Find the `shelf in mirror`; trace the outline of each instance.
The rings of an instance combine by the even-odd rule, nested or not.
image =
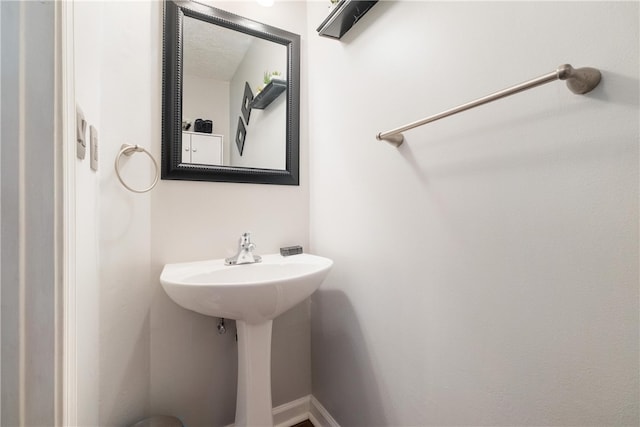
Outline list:
[[[250,105],[251,108],[260,109],[264,109],[268,107],[280,94],[284,92],[287,86],[287,82],[284,80],[276,79],[272,79],[264,88],[261,92],[257,94],[253,100]]]

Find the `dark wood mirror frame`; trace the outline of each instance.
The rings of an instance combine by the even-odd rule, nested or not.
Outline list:
[[[257,22],[222,10],[185,0],[167,0],[164,4],[163,63],[162,149],[162,179],[251,183],[290,185],[299,185],[299,158],[300,52],[300,36],[281,29]],[[182,151],[182,140],[183,30],[183,16],[190,17],[283,45],[287,48],[286,132],[286,165],[284,170],[212,165],[189,164],[181,162]]]

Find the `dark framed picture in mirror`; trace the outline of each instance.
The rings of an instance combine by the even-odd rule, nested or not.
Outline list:
[[[250,87],[249,82],[245,82],[245,88],[242,101],[241,108],[241,112],[245,123],[248,125],[249,123],[251,111],[251,104],[254,98],[253,94]]]
[[[236,140],[235,138],[237,148],[240,156],[242,156],[244,148],[244,146],[246,135],[246,128],[241,117],[240,119],[239,117],[238,122],[236,134]]]
[[[299,185],[300,36],[293,33],[196,2],[180,0],[164,1],[162,128],[162,179],[232,182],[289,185]],[[263,89],[272,87],[276,82],[284,87],[283,96],[279,96],[264,109],[252,109],[252,101]],[[195,135],[183,129],[182,123],[191,122],[200,117],[211,119],[213,124],[212,132]],[[200,155],[215,146],[216,157]]]

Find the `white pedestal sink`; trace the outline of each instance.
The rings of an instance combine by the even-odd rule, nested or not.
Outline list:
[[[226,266],[223,259],[165,265],[160,280],[167,294],[178,304],[185,308],[206,315],[236,320],[238,335],[238,381],[235,426],[273,426],[270,377],[271,333],[273,319],[308,297],[317,289],[328,273],[333,263],[330,259],[308,254],[302,254],[285,257],[278,254],[264,255],[261,263]]]

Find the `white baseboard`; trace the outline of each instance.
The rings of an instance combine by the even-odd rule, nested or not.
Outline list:
[[[289,427],[305,420],[308,419],[308,415],[310,406],[311,396],[309,395],[293,401],[279,406],[273,409],[273,415],[274,427]]]
[[[309,395],[273,408],[273,415],[274,427],[289,427],[308,419],[313,423],[315,427],[340,427],[336,421],[314,396]],[[225,427],[235,427],[231,424]]]
[[[341,427],[337,422],[318,400],[312,395],[310,395],[309,420],[313,423],[315,427]]]

